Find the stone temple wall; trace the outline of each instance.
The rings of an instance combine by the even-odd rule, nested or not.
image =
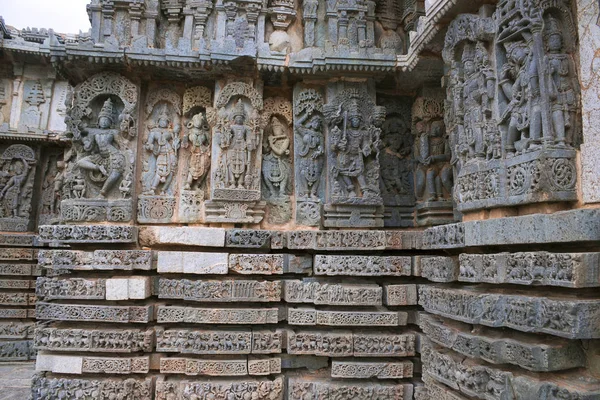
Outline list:
[[[32,399],[283,400],[451,400],[600,400],[600,252],[600,222],[595,113],[598,103],[595,59],[600,35],[599,2],[589,0],[413,1],[409,0],[297,1],[92,0],[87,9],[92,26],[87,34],[67,35],[44,29],[15,29],[0,21],[0,361],[35,360],[37,373],[32,382]]]

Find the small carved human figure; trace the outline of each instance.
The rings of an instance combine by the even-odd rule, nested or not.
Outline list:
[[[448,195],[452,193],[452,170],[449,162],[451,157],[450,150],[447,139],[445,137],[445,129],[442,121],[434,121],[430,123],[429,130],[425,121],[418,121],[415,126],[416,130],[415,157],[418,164],[416,174],[416,193],[419,200],[431,201],[444,200],[444,188]]]
[[[78,198],[79,199],[84,198],[86,190],[86,185],[85,180],[81,174],[77,174],[73,180],[72,183],[72,194],[74,198]]]
[[[9,180],[0,192],[0,200],[5,200],[5,207],[12,215],[15,218],[19,217],[19,208],[21,204],[21,196],[23,188],[26,182],[30,166],[24,158],[21,158],[10,165]]]
[[[534,53],[525,42],[511,42],[506,45],[508,62],[501,69],[500,87],[509,103],[501,117],[501,123],[508,121],[508,131],[506,145],[507,156],[513,156],[514,152],[526,150],[531,144],[536,145],[540,143],[542,132],[541,98],[539,81],[538,66]]]
[[[188,131],[188,135],[184,137],[183,147],[187,148],[191,143],[191,153],[187,178],[186,179],[185,190],[197,189],[204,181],[210,168],[210,154],[211,150],[210,141],[210,129],[207,123],[206,119],[202,113],[195,114],[187,125]]]
[[[314,200],[318,200],[318,190],[323,168],[324,148],[324,139],[322,131],[321,116],[314,114],[305,113],[295,120],[295,131],[298,138],[296,152],[300,156],[298,181],[299,185],[298,197],[309,197]]]
[[[413,162],[410,157],[412,146],[411,136],[405,122],[395,117],[386,120],[383,126],[383,139],[384,149],[380,155],[382,192],[387,195],[405,195],[412,191],[411,179]]]
[[[268,137],[267,135],[264,151],[262,169],[264,181],[269,193],[269,198],[286,197],[288,194],[288,188],[291,175],[291,167],[289,159],[290,149],[290,139],[287,132],[287,127],[282,124],[278,117],[272,116],[271,121]]]
[[[337,124],[333,127],[332,132],[331,149],[336,155],[336,161],[333,167],[333,175],[338,186],[346,192],[346,197],[352,198],[355,197],[373,197],[378,194],[368,185],[365,175],[365,158],[370,156],[375,152],[374,145],[369,131],[363,122],[363,116],[360,114],[357,102],[353,100],[348,108],[342,117],[343,128],[341,130]],[[337,116],[339,117],[341,113],[341,106]]]
[[[575,114],[577,109],[577,99],[578,81],[575,77],[575,67],[573,59],[569,54],[564,53],[563,44],[563,35],[557,20],[550,16],[546,24],[546,32],[545,34],[547,53],[543,64],[546,69],[547,85],[551,110],[551,115],[554,138],[557,144],[564,146],[566,143],[573,140],[569,131],[574,125]]]
[[[251,186],[252,175],[249,171],[251,167],[252,153],[256,148],[256,146],[251,129],[245,125],[246,119],[246,114],[243,103],[240,98],[234,107],[232,114],[233,121],[228,130],[221,132],[220,142],[219,144],[223,151],[224,156],[222,160],[225,171],[225,186],[230,189],[245,189]]]
[[[125,156],[115,147],[114,143],[119,131],[110,127],[114,124],[113,109],[113,104],[109,97],[105,102],[98,116],[98,128],[84,128],[80,131],[88,135],[82,139],[84,151],[93,153],[77,161],[76,165],[80,168],[91,173],[100,173],[102,176],[95,176],[93,181],[105,181],[100,191],[100,196],[105,197],[121,178],[125,167]]]
[[[170,121],[164,109],[158,117],[158,125],[151,130],[145,145],[146,150],[151,152],[153,157],[150,167],[151,178],[144,194],[149,195],[159,194],[163,195],[171,193],[171,184],[177,168],[177,152],[180,146],[180,141],[178,135],[181,126],[177,125],[172,129],[169,127]],[[157,193],[161,184],[160,193]]]

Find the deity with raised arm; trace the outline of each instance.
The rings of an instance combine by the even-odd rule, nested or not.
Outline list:
[[[301,197],[309,197],[314,200],[318,200],[318,192],[324,161],[324,139],[322,129],[321,117],[316,114],[305,113],[295,120],[295,131],[298,138],[298,145],[296,152],[300,158],[299,179],[299,191],[298,195]]]
[[[289,161],[290,147],[290,139],[287,133],[287,129],[276,116],[271,117],[270,132],[266,139],[262,170],[265,184],[269,192],[270,197],[285,197],[288,190],[288,185],[291,174],[291,166]]]
[[[187,178],[186,179],[185,189],[190,190],[197,188],[202,184],[210,168],[211,145],[210,144],[210,129],[206,119],[202,113],[198,113],[192,117],[191,121],[187,123],[188,135],[185,137],[183,145],[187,148],[191,145],[191,153]]]
[[[84,151],[93,153],[77,161],[76,165],[81,169],[90,172],[92,181],[104,183],[100,191],[100,197],[106,197],[111,190],[118,182],[122,177],[125,167],[125,155],[115,147],[115,138],[119,135],[119,130],[112,128],[115,122],[114,120],[113,105],[109,97],[105,102],[98,116],[98,128],[82,128],[81,132],[88,135],[82,138]]]

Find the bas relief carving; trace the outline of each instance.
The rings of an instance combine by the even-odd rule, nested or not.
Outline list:
[[[499,3],[497,12],[492,16],[464,14],[451,23],[447,33],[443,55],[449,70],[446,80],[447,105],[446,120],[451,137],[456,179],[455,199],[459,210],[467,210],[550,201],[570,201],[576,198],[575,148],[580,144],[579,85],[573,55],[576,37],[571,12],[568,4],[561,0],[554,2],[535,1],[531,3],[503,1]]]
[[[146,111],[148,118],[146,127],[147,132],[143,140],[144,149],[141,194],[138,200],[138,222],[166,223],[172,222],[175,214],[178,171],[178,159],[181,142],[180,134],[181,130],[181,96],[171,89],[159,89],[151,92],[146,103]]]
[[[208,111],[213,129],[213,152],[211,190],[211,201],[206,206],[206,222],[260,222],[264,213],[264,204],[259,202],[261,197],[261,171],[263,128],[261,117],[263,102],[261,93],[248,83],[236,82],[229,84],[222,88],[216,100],[216,107]]]
[[[3,147],[0,156],[0,228],[4,231],[12,231],[23,232],[30,231],[32,227],[30,217],[34,215],[31,203],[34,189],[34,182],[36,171],[37,157],[37,152],[28,146],[20,144],[15,144],[7,147]]]
[[[137,101],[137,87],[132,83],[120,75],[106,72],[95,75],[76,87],[66,121],[69,131],[68,137],[73,147],[66,151],[64,159],[65,164],[61,208],[62,219],[67,222],[88,222],[97,221],[128,222],[132,219],[131,187],[134,177],[134,163],[136,148],[137,125],[135,120]]]

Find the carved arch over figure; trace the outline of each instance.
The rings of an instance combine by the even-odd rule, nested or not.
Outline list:
[[[183,114],[186,115],[195,107],[201,107],[205,109],[205,110],[212,106],[212,90],[206,87],[202,86],[194,86],[196,87],[191,87],[186,90],[183,97]]]
[[[220,92],[215,107],[218,109],[226,106],[233,97],[238,96],[243,96],[249,99],[253,107],[259,111],[263,110],[263,101],[262,94],[251,85],[243,82],[234,82],[226,85]]]
[[[152,113],[157,103],[165,101],[169,103],[173,106],[174,110],[173,110],[177,115],[181,115],[182,113],[181,105],[182,101],[180,95],[171,89],[167,88],[161,88],[151,92],[148,97],[146,101],[146,113],[148,117]]]

